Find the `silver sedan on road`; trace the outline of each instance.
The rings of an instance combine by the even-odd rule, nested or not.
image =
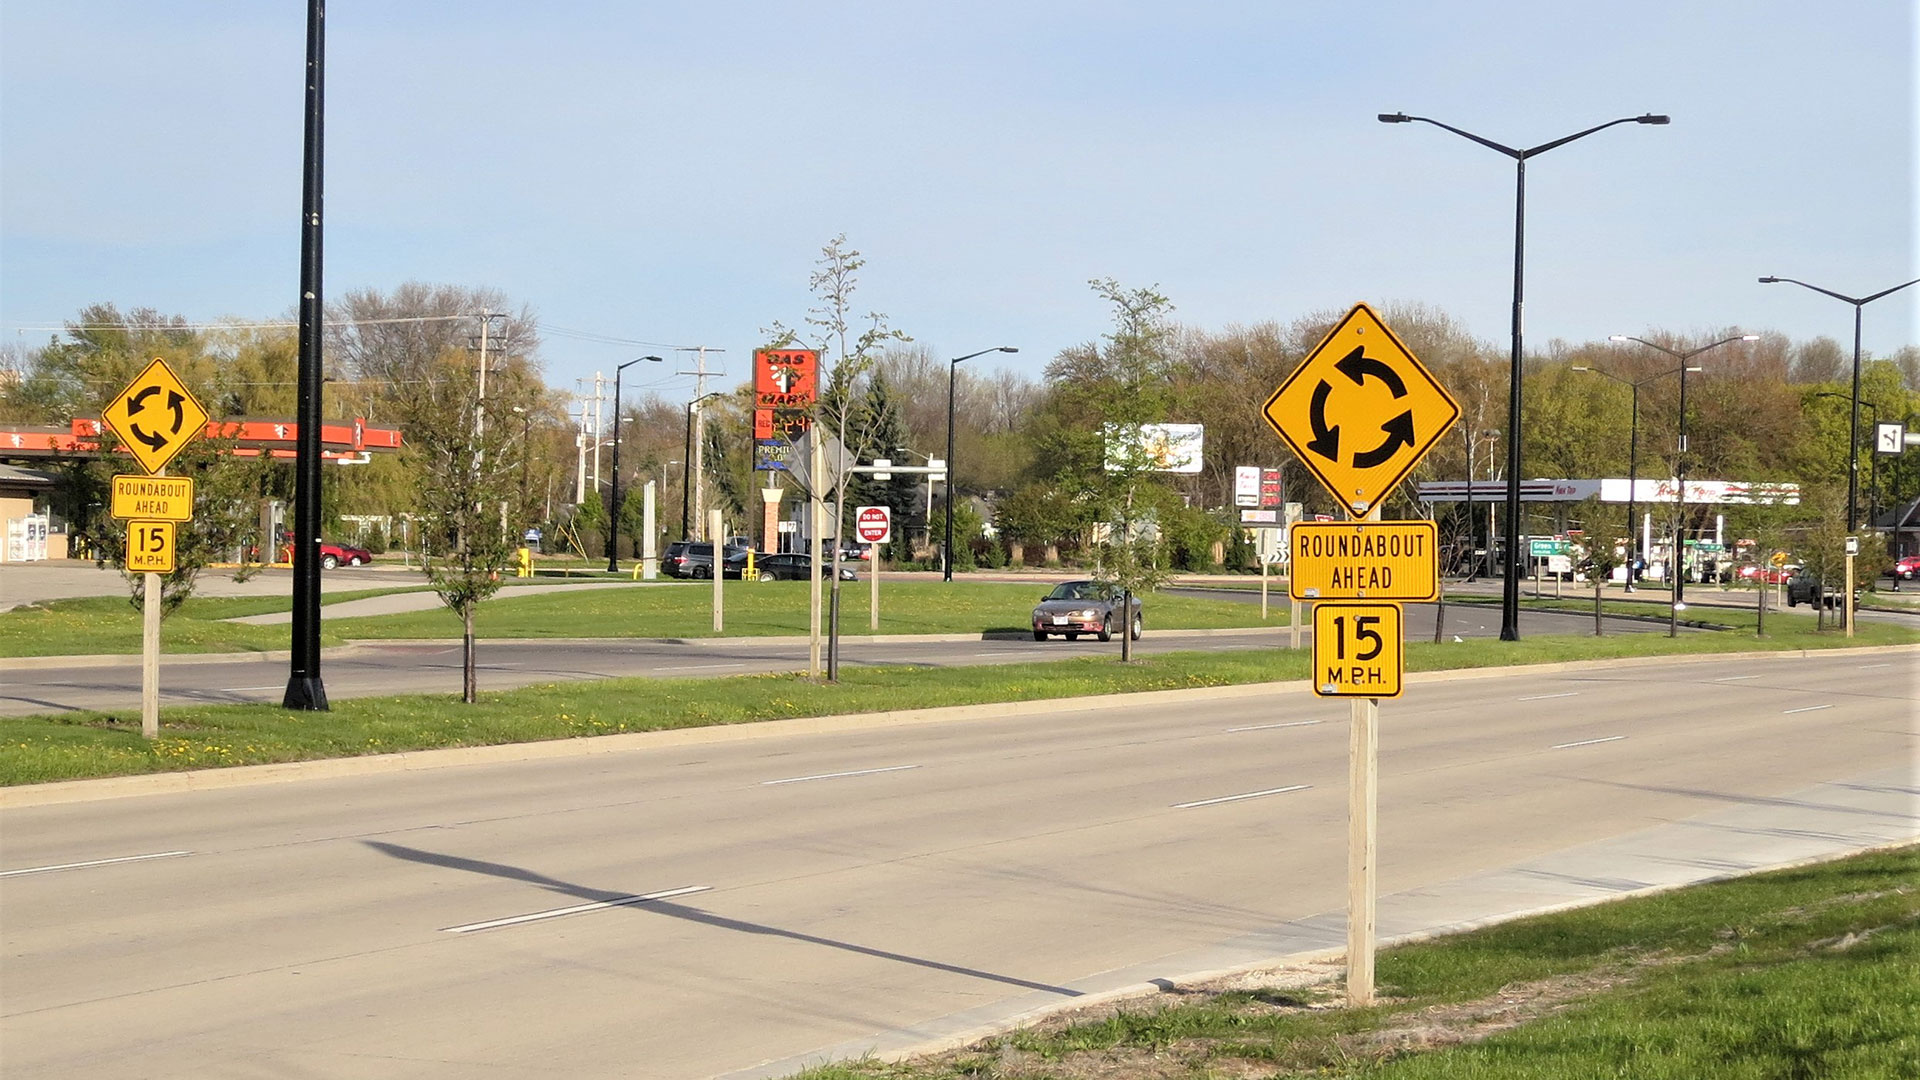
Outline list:
[[[1115,624],[1126,621],[1120,611],[1123,599],[1121,592],[1109,584],[1087,580],[1060,583],[1032,611],[1032,628],[1035,641],[1044,641],[1054,633],[1075,641],[1082,633],[1096,634],[1101,642],[1111,641]],[[1140,603],[1136,597],[1132,606],[1131,636],[1135,641],[1140,638],[1143,626]]]

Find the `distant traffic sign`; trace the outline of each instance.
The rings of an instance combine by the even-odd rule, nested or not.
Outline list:
[[[1316,605],[1313,615],[1313,690],[1317,696],[1383,698],[1401,695],[1404,656],[1401,606],[1391,603],[1340,603]]]
[[[1363,516],[1392,491],[1460,414],[1456,402],[1364,302],[1355,306],[1269,398],[1262,411],[1269,423],[1319,481],[1356,517]]]
[[[863,544],[882,544],[889,543],[891,539],[891,509],[886,506],[861,506],[856,509],[855,527],[857,539]]]
[[[102,418],[124,441],[137,462],[150,474],[158,472],[191,441],[202,434],[209,417],[164,360],[156,358],[118,394],[102,412]]]
[[[1438,596],[1437,526],[1432,521],[1400,521],[1392,522],[1296,523],[1290,530],[1290,597],[1299,600],[1344,600],[1431,601]]]
[[[193,519],[194,503],[194,483],[191,478],[117,474],[112,479],[111,502],[111,516],[120,519],[138,519],[183,522]]]
[[[127,537],[126,568],[129,572],[158,573],[171,573],[175,570],[176,540],[175,524],[170,521],[134,521],[129,524]]]

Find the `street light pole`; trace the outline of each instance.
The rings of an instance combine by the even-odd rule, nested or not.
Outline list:
[[[520,469],[519,496],[519,512],[526,513],[528,509],[528,468],[530,456],[530,429],[532,414],[527,408],[515,405],[511,410],[523,418],[523,435],[520,450],[522,460]]]
[[[1702,347],[1684,352],[1679,352],[1638,337],[1613,334],[1609,340],[1635,342],[1663,353],[1679,361],[1680,384],[1677,452],[1675,462],[1676,484],[1676,509],[1674,535],[1675,554],[1672,578],[1672,600],[1670,608],[1670,637],[1677,637],[1678,614],[1684,607],[1685,528],[1687,443],[1687,373],[1703,369],[1687,364],[1690,360],[1709,351],[1736,341],[1754,341],[1759,335],[1741,335],[1725,338]]]
[[[710,398],[722,396],[723,392],[716,391],[703,394],[690,401],[686,407],[686,430],[683,469],[682,539],[691,541],[689,507],[695,490],[702,478],[701,460],[694,453],[697,445],[694,428],[695,411],[701,403]]]
[[[1637,436],[1638,396],[1641,387],[1661,378],[1680,373],[1678,369],[1661,372],[1637,381],[1631,381],[1601,370],[1585,366],[1574,366],[1570,370],[1595,374],[1628,386],[1632,393],[1630,437],[1629,493],[1627,515],[1629,537],[1625,591],[1634,592],[1634,565],[1638,552],[1638,523],[1636,509],[1637,481]]]
[[[953,552],[955,504],[955,396],[958,365],[962,362],[991,352],[1018,353],[1017,347],[1002,346],[978,351],[951,360],[947,417],[946,516],[942,557],[943,567],[943,581],[950,583],[953,578]]]
[[[1850,415],[1847,514],[1847,531],[1852,534],[1858,525],[1857,502],[1857,478],[1860,392],[1862,349],[1861,344],[1862,309],[1866,304],[1919,283],[1920,279],[1915,279],[1864,297],[1852,297],[1796,279],[1772,276],[1758,278],[1759,283],[1767,284],[1783,282],[1795,284],[1851,304],[1854,308],[1854,345],[1852,367],[1852,406]]]
[[[662,358],[658,356],[643,356],[618,365],[616,369],[613,422],[612,463],[609,515],[608,573],[618,573],[617,555],[620,526],[621,495],[620,490],[621,377],[626,367],[644,361],[661,362]]]
[[[1873,528],[1873,522],[1877,516],[1878,502],[1877,469],[1878,453],[1869,456],[1870,471],[1868,488],[1866,521],[1869,528]],[[1874,427],[1879,426],[1877,407],[1873,402],[1851,399],[1846,395],[1834,392],[1821,391],[1815,392],[1812,396],[1846,401],[1851,400],[1860,408],[1864,408],[1870,411]]]
[[[297,340],[296,443],[290,669],[281,707],[291,710],[326,711],[330,709],[321,674],[319,533],[322,502],[321,431],[323,380],[323,197],[325,0],[307,0],[301,226],[299,323]],[[155,576],[144,579],[154,588]]]
[[[1508,452],[1504,526],[1507,542],[1504,569],[1501,640],[1519,641],[1518,620],[1519,578],[1518,538],[1520,525],[1521,428],[1524,284],[1524,212],[1526,161],[1530,158],[1618,124],[1633,123],[1662,126],[1671,123],[1667,115],[1650,114],[1616,119],[1528,149],[1512,148],[1430,118],[1398,113],[1377,115],[1381,123],[1421,122],[1436,126],[1516,160],[1516,190],[1514,282],[1511,322],[1512,343],[1507,434]]]

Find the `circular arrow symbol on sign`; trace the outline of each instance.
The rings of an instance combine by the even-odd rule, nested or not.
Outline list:
[[[1379,426],[1387,436],[1378,446],[1355,454],[1351,462],[1355,468],[1370,469],[1387,463],[1404,447],[1411,447],[1415,443],[1414,420],[1412,410],[1406,410]],[[1326,408],[1334,387],[1323,379],[1314,388],[1309,411],[1309,421],[1314,435],[1307,448],[1330,461],[1339,462],[1340,427],[1327,423]],[[1365,355],[1364,346],[1357,346],[1334,366],[1357,386],[1364,386],[1366,377],[1370,375],[1384,382],[1395,399],[1406,397],[1407,389],[1400,375],[1382,360]]]
[[[160,392],[164,388],[150,385],[130,396],[127,401],[126,412],[130,420],[129,429],[134,438],[156,451],[166,446],[170,440],[167,435],[143,431],[137,423],[131,423],[131,417],[145,410],[145,399]],[[178,435],[185,422],[184,397],[176,391],[168,391],[167,407],[172,411],[173,421],[169,435]]]

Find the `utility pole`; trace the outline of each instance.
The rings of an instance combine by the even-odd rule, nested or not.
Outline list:
[[[707,520],[704,510],[703,476],[704,472],[704,421],[701,403],[707,398],[706,379],[709,373],[705,365],[708,352],[718,353],[727,351],[703,346],[683,347],[675,351],[695,352],[696,368],[691,372],[682,371],[677,374],[693,374],[696,379],[695,395],[691,411],[692,422],[690,454],[692,517],[695,528],[704,528]],[[693,536],[693,540],[705,540],[718,542],[718,538]]]
[[[601,482],[600,453],[602,434],[603,373],[596,371],[594,378],[594,392],[591,399],[593,407],[593,417],[591,437],[593,450],[592,471],[592,481],[596,496]]]
[[[574,501],[576,506],[584,503],[586,498],[586,452],[587,438],[586,407],[585,400],[581,401],[579,424],[576,437],[577,460],[576,471],[576,493]]]

